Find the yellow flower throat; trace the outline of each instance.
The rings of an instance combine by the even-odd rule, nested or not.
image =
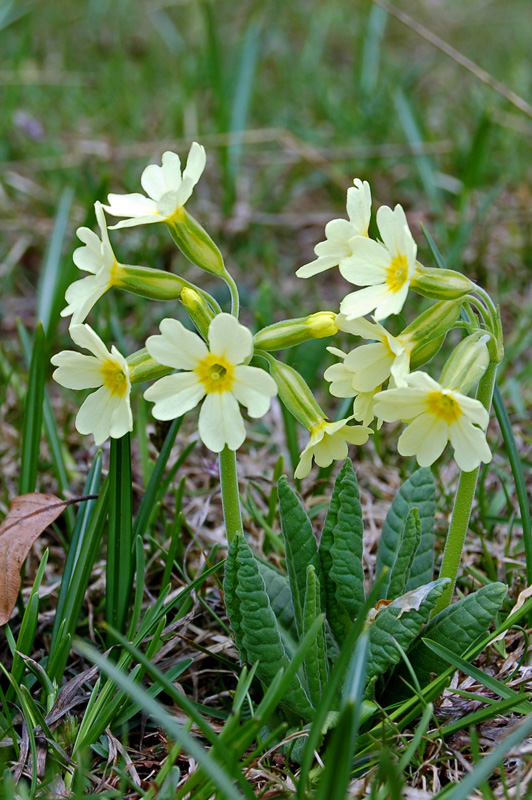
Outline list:
[[[389,268],[387,269],[386,276],[386,283],[390,291],[397,292],[401,290],[408,278],[408,264],[406,256],[399,254],[393,258]]]
[[[458,402],[451,396],[441,392],[440,391],[430,392],[427,396],[427,401],[428,412],[432,414],[438,419],[442,420],[449,424],[456,422],[463,414]]]
[[[200,362],[194,371],[203,385],[207,394],[212,393],[221,393],[231,391],[234,380],[234,365],[229,362],[222,356],[218,356],[212,353]]]
[[[112,396],[124,397],[128,389],[128,382],[127,377],[119,363],[116,361],[109,359],[102,364],[101,373],[102,371],[103,384],[110,392]]]

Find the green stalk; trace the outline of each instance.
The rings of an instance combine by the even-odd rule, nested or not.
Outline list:
[[[452,580],[438,601],[434,610],[433,616],[437,614],[449,606],[456,582],[476,488],[480,467],[471,471],[461,473],[443,557],[440,578],[446,577]],[[490,410],[496,377],[497,364],[491,361],[478,387],[477,398],[488,411]]]
[[[237,286],[234,280],[230,274],[227,272],[223,277],[230,291],[231,295],[231,314],[238,319],[239,315],[239,295]]]
[[[129,433],[119,439],[111,438],[109,477],[109,520],[106,575],[106,620],[109,626],[123,633],[125,629],[130,600],[133,578],[132,493],[130,435]],[[114,643],[112,634],[108,633],[108,644]]]
[[[243,532],[238,485],[236,458],[235,452],[226,446],[219,454],[220,477],[223,509],[227,536],[229,545],[231,543],[235,535]]]

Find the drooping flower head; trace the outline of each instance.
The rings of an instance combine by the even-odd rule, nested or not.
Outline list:
[[[131,382],[127,361],[113,345],[109,351],[101,339],[88,324],[71,325],[69,332],[75,344],[90,351],[93,355],[87,355],[72,351],[63,351],[52,357],[51,363],[57,367],[53,374],[54,380],[64,387],[72,389],[82,389],[97,388],[97,391],[88,396],[78,412],[75,423],[78,432],[82,434],[93,434],[97,447],[110,437],[119,438],[132,430],[133,424],[130,403]]]
[[[246,364],[253,354],[252,333],[230,314],[221,313],[210,322],[208,333],[208,345],[195,333],[188,330],[176,319],[164,319],[160,325],[161,335],[148,337],[146,347],[151,356],[162,364],[183,371],[161,378],[143,394],[147,400],[155,403],[152,413],[156,419],[167,420],[180,416],[204,399],[199,415],[199,435],[204,444],[212,451],[219,452],[226,446],[232,450],[238,449],[245,440],[245,429],[238,403],[245,406],[250,416],[256,418],[263,416],[269,409],[272,397],[277,393],[277,386],[271,376],[263,370]]]
[[[406,377],[406,386],[383,391],[376,395],[375,414],[387,422],[406,420],[409,424],[398,440],[398,450],[401,455],[408,456],[415,455],[419,466],[430,466],[441,454],[449,440],[454,449],[454,457],[461,470],[468,472],[478,467],[481,462],[489,463],[492,457],[485,435],[490,415],[479,401],[450,388],[444,387],[423,372],[415,372]]]
[[[339,219],[330,221],[325,228],[326,240],[316,245],[315,253],[319,258],[299,268],[296,272],[297,277],[307,278],[322,272],[330,268],[341,265],[352,255],[351,240],[357,236],[367,237],[371,214],[371,191],[368,183],[359,179],[354,179],[354,186],[349,188],[347,194],[347,211],[349,220]]]
[[[101,234],[101,238],[87,227],[81,227],[77,229],[76,234],[83,244],[74,251],[73,260],[78,268],[92,274],[71,284],[66,291],[65,298],[68,304],[61,312],[62,317],[72,314],[71,324],[79,324],[83,322],[96,302],[115,282],[119,268],[118,263],[110,243],[105,217],[101,203],[95,202],[95,209],[96,216]]]
[[[417,247],[408,226],[404,211],[399,204],[393,210],[386,206],[379,207],[377,214],[377,222],[383,242],[377,242],[362,236],[355,238],[351,243],[352,255],[340,263],[340,271],[344,278],[355,285],[367,287],[346,295],[340,306],[340,310],[349,321],[373,312],[376,320],[381,320],[390,315],[399,313],[404,304],[410,284],[415,272]]]
[[[299,463],[294,474],[295,478],[304,478],[310,473],[313,458],[319,467],[326,467],[336,460],[342,460],[346,458],[348,453],[348,443],[359,445],[366,443],[372,430],[361,425],[348,425],[352,417],[337,421],[330,422],[325,419],[311,429],[309,441],[301,454]]]
[[[202,174],[206,163],[206,156],[204,147],[193,141],[188,157],[185,169],[181,173],[181,162],[178,155],[170,151],[163,153],[161,166],[152,164],[145,168],[141,177],[141,184],[148,197],[140,193],[135,193],[123,195],[109,194],[108,199],[109,205],[104,206],[105,210],[114,216],[128,217],[112,227],[113,229],[167,221],[173,217],[187,202]]]

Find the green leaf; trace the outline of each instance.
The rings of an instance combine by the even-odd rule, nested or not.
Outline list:
[[[312,704],[317,707],[320,703],[324,688],[328,679],[328,668],[326,654],[326,647],[323,626],[318,633],[304,661],[304,667],[310,696]],[[307,581],[303,613],[303,621],[304,635],[308,632],[321,613],[320,600],[320,587],[314,566],[309,565],[307,569]]]
[[[398,553],[391,571],[388,592],[388,599],[394,599],[403,594],[406,590],[406,586],[413,562],[421,541],[421,523],[417,507],[413,507],[409,512],[405,526],[402,528]]]
[[[422,633],[423,638],[431,640],[446,647],[453,653],[461,655],[470,647],[479,636],[486,633],[496,613],[500,609],[508,588],[503,583],[492,583],[477,590],[446,609],[433,618]],[[429,683],[431,673],[439,674],[447,665],[447,661],[429,650],[422,641],[417,641],[408,654],[422,686]]]
[[[287,576],[275,568],[271,564],[257,559],[259,570],[263,578],[272,609],[275,614],[280,627],[288,636],[290,645],[286,650],[293,650],[297,646],[298,638],[298,633],[291,593]],[[283,638],[286,648],[287,644],[285,637]]]
[[[356,481],[351,461],[346,460],[339,472],[336,479],[320,542],[319,554],[322,568],[326,615],[327,621],[337,641],[341,646],[352,621],[345,609],[340,606],[337,596],[337,582],[332,578],[333,562],[332,552],[335,540],[335,530],[338,524],[339,512],[341,504],[341,493],[346,490],[353,479]],[[342,548],[338,547],[336,551],[336,577],[340,570]]]
[[[25,408],[22,437],[22,449],[19,482],[19,495],[34,492],[37,484],[38,462],[40,449],[43,409],[46,358],[45,351],[45,339],[43,326],[40,322],[35,330],[30,368],[27,397],[25,399]]]
[[[430,469],[422,468],[413,473],[400,489],[394,500],[386,517],[378,547],[376,570],[376,577],[380,576],[386,566],[390,571],[384,578],[381,590],[381,598],[391,599],[388,592],[392,570],[401,547],[405,529],[410,511],[414,506],[418,509],[421,526],[421,540],[412,563],[406,583],[406,590],[409,591],[432,581],[434,561],[434,535],[435,491],[434,480]]]
[[[339,500],[336,523],[333,530],[333,540],[330,550],[332,565],[329,576],[336,586],[336,599],[341,608],[354,620],[365,600],[364,585],[364,576],[362,562],[363,542],[363,532],[362,513],[357,480],[350,461],[347,461],[340,485]]]
[[[312,565],[315,569],[321,585],[321,565],[315,536],[309,519],[299,498],[289,485],[284,475],[280,480],[278,486],[282,531],[285,547],[288,575],[299,636],[303,636],[303,607],[306,588],[306,582],[307,566]]]
[[[265,585],[259,569],[258,562],[242,534],[236,534],[229,549],[224,586],[228,616],[235,632],[235,638],[243,657],[251,664],[258,662],[257,676],[267,687],[271,684],[281,667],[288,667],[290,660],[284,647],[275,615],[271,607]],[[283,705],[298,717],[307,721],[313,716],[313,709],[297,675],[283,699]]]
[[[109,473],[109,517],[106,580],[106,618],[108,625],[120,632],[124,632],[129,608],[134,572],[132,526],[132,491],[130,435],[128,432],[124,437],[111,439],[111,447]],[[108,630],[108,645],[114,644]]]
[[[370,682],[389,668],[398,663],[401,657],[400,650],[394,645],[394,639],[406,651],[429,618],[430,614],[450,579],[439,579],[428,584],[411,591],[376,611],[374,618],[370,624],[370,651],[368,661],[368,678]]]

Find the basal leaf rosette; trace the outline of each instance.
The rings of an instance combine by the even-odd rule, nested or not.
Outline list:
[[[354,186],[349,188],[347,194],[347,211],[349,220],[337,219],[330,221],[325,228],[325,241],[321,242],[314,248],[317,259],[299,268],[296,272],[297,276],[303,278],[311,277],[333,267],[342,265],[344,261],[352,255],[351,242],[356,236],[367,236],[371,215],[371,191],[368,183],[359,179],[354,179]]]
[[[353,417],[330,422],[325,419],[311,428],[309,442],[301,454],[299,463],[294,474],[295,478],[301,479],[307,476],[311,469],[313,459],[319,467],[328,467],[334,460],[344,460],[348,454],[348,444],[362,445],[366,443],[372,430],[361,425],[348,425]]]
[[[449,440],[454,450],[454,457],[461,470],[468,472],[478,467],[481,462],[490,463],[492,455],[486,440],[485,432],[489,421],[489,413],[479,401],[450,388],[445,388],[424,372],[413,372],[406,379],[406,385],[378,393],[375,397],[375,414],[386,422],[408,421],[407,427],[398,440],[398,452],[404,456],[415,456],[420,467],[430,466],[441,454]]]
[[[58,368],[53,373],[54,380],[64,387],[71,389],[83,389],[96,388],[97,390],[86,398],[77,415],[75,423],[77,431],[82,434],[93,434],[96,446],[100,445],[110,437],[119,438],[132,430],[133,423],[130,405],[131,382],[127,361],[113,345],[109,351],[101,339],[88,324],[71,325],[69,331],[74,343],[80,347],[90,351],[93,355],[87,355],[72,351],[63,351],[52,357],[51,363]]]
[[[339,268],[343,277],[351,283],[365,288],[349,294],[341,301],[340,310],[349,321],[374,312],[375,320],[381,320],[390,315],[399,313],[404,305],[411,281],[416,271],[416,259],[417,247],[409,228],[404,211],[399,204],[392,209],[384,205],[378,209],[376,217],[382,242],[378,242],[363,236],[354,238],[351,243],[352,256],[343,260]]]
[[[162,166],[152,164],[146,167],[141,176],[141,185],[148,196],[138,193],[124,194],[108,194],[108,205],[103,207],[110,215],[129,218],[118,222],[113,228],[121,228],[167,221],[183,207],[190,197],[205,168],[206,160],[205,148],[193,141],[185,168],[182,173],[180,157],[175,153],[166,150],[162,157]]]
[[[160,324],[161,335],[150,336],[146,342],[147,351],[157,362],[182,371],[160,379],[144,393],[145,399],[155,403],[152,413],[157,420],[169,420],[185,414],[203,400],[199,418],[199,434],[202,441],[212,452],[221,452],[226,446],[231,450],[236,450],[243,444],[246,434],[239,403],[245,406],[250,416],[254,418],[262,417],[269,409],[272,397],[277,393],[277,387],[272,377],[265,371],[247,364],[253,353],[253,341],[251,332],[230,314],[223,313],[216,316],[210,323],[208,331],[208,345],[195,333],[188,330],[176,319],[164,319]]]

